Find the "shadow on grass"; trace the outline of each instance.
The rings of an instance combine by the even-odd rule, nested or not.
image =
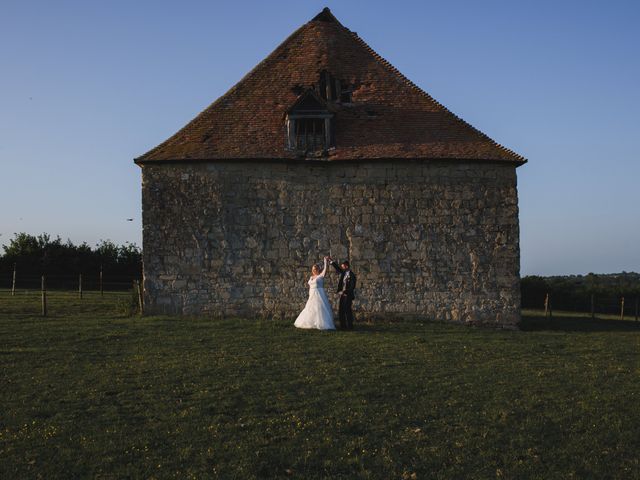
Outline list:
[[[554,314],[553,318],[549,319],[542,316],[527,315],[523,315],[520,325],[521,331],[554,331],[577,332],[640,332],[640,323],[634,321],[607,319],[591,319],[590,316],[574,316],[558,314]]]

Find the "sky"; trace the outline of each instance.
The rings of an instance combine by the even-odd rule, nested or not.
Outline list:
[[[640,54],[640,2],[634,1],[369,1],[143,1],[59,1],[0,0],[0,244],[7,244],[16,232],[46,233],[93,245],[104,239],[141,244],[140,170],[132,160],[166,139],[235,84],[294,31],[327,5],[344,25],[357,33],[377,52],[438,101],[495,140],[530,160],[518,170],[521,235],[521,273],[543,275],[640,271]]]

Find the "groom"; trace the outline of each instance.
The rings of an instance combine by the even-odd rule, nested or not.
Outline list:
[[[355,274],[351,271],[349,261],[345,260],[340,264],[329,257],[332,265],[340,275],[337,291],[340,297],[339,302],[339,318],[341,329],[353,330],[353,320],[352,303],[355,296],[356,278]]]

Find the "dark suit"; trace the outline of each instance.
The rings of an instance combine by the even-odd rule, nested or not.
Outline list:
[[[337,291],[340,295],[339,308],[339,319],[341,328],[352,330],[354,318],[352,308],[352,302],[355,297],[356,277],[354,273],[349,269],[343,270],[337,262],[334,261],[330,263],[340,275]]]

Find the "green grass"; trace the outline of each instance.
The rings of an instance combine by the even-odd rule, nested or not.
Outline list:
[[[358,326],[355,332],[298,331],[289,322],[165,317],[124,317],[119,314],[129,295],[90,296],[82,300],[59,292],[50,294],[50,317],[39,317],[39,298],[36,294],[12,297],[0,291],[0,478],[385,478],[508,478],[513,479],[638,478],[640,474],[640,330],[633,321],[593,320],[555,312],[552,322],[539,317],[539,312],[527,312],[522,331],[496,331],[436,323],[405,322]]]

